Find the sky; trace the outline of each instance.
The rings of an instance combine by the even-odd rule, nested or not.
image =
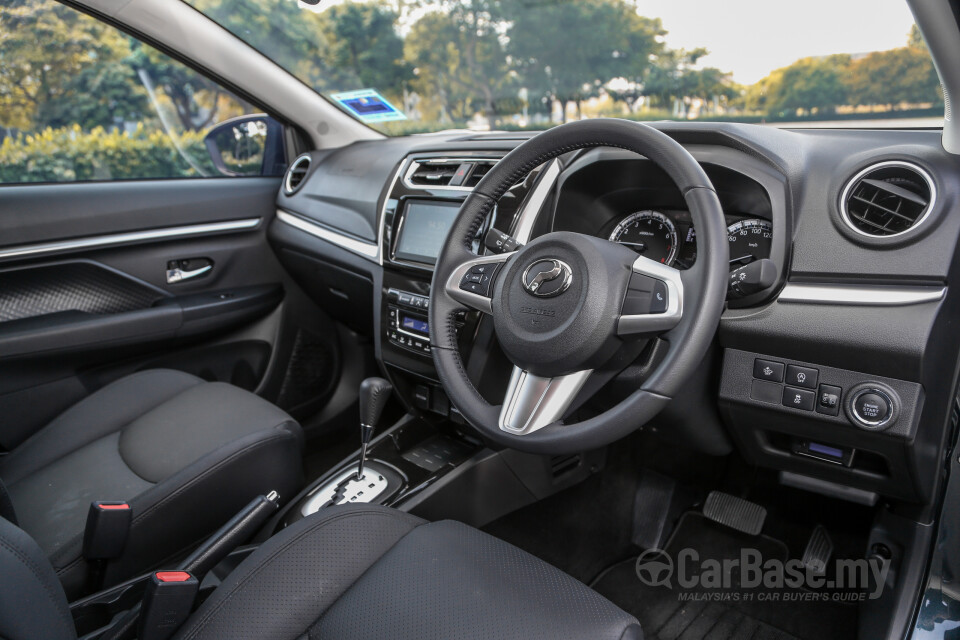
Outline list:
[[[705,47],[712,53],[701,60],[702,64],[733,73],[734,80],[743,84],[752,84],[775,69],[787,66],[799,58],[844,53],[862,53],[904,46],[914,21],[905,0],[805,0],[789,2],[773,0],[637,0],[640,13],[650,17],[660,17],[667,32],[666,43],[673,48]]]

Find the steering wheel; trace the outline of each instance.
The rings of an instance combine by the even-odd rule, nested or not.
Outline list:
[[[624,120],[596,119],[570,123],[547,130],[514,149],[488,172],[461,206],[436,265],[431,287],[430,314],[432,354],[441,382],[451,400],[471,424],[496,443],[528,452],[557,455],[602,447],[636,430],[663,409],[701,362],[718,327],[726,296],[729,260],[726,222],[715,190],[699,164],[680,144],[652,127]],[[538,237],[515,252],[480,257],[470,251],[478,230],[503,193],[537,166],[570,151],[598,146],[618,147],[642,155],[665,171],[684,195],[697,232],[697,260],[692,268],[681,272],[607,240],[570,232],[554,232]],[[473,309],[492,315],[497,340],[514,367],[502,405],[492,405],[483,398],[470,381],[458,351],[455,318],[459,311]],[[639,354],[638,344],[657,335],[669,343],[666,355],[644,383],[616,406],[580,423],[562,422],[573,406],[598,388],[596,381],[609,375],[620,354]]]

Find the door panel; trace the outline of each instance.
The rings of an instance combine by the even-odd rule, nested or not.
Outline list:
[[[69,239],[251,218],[272,214],[280,184],[280,178],[238,178],[108,182],[5,186],[0,187],[0,259],[14,247]],[[57,252],[47,252],[44,257]]]
[[[211,380],[225,380],[277,400],[287,383],[289,364],[304,315],[323,338],[333,368],[324,374],[335,381],[339,348],[335,330],[324,330],[320,310],[303,313],[302,295],[282,270],[266,240],[264,231],[274,214],[279,179],[233,178],[226,180],[161,181],[0,187],[0,380],[0,451],[13,447],[90,392],[129,372],[152,367],[177,368]],[[171,263],[189,272],[198,266],[211,268],[197,277],[168,283]],[[290,308],[297,308],[297,323],[291,320]],[[309,398],[313,403],[325,400],[320,395]],[[230,225],[253,219],[254,224]]]

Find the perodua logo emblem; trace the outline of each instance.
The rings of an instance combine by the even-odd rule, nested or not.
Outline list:
[[[551,297],[559,295],[568,289],[573,279],[572,269],[565,263],[556,259],[540,259],[528,266],[522,275],[522,283],[525,289],[534,296],[543,297]]]

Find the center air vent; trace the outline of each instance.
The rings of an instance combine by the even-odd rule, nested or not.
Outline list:
[[[288,170],[284,180],[284,190],[287,195],[292,195],[302,184],[308,172],[311,163],[311,159],[309,155],[302,155],[295,160]]]
[[[442,158],[414,160],[407,171],[405,180],[408,187],[415,188],[465,190],[472,190],[497,161],[496,159],[458,159]]]
[[[840,206],[842,216],[847,225],[859,234],[876,237],[890,237],[902,234],[920,225],[932,210],[936,196],[935,184],[929,174],[917,165],[901,161],[887,161],[870,166],[855,175],[846,185],[841,195]]]

